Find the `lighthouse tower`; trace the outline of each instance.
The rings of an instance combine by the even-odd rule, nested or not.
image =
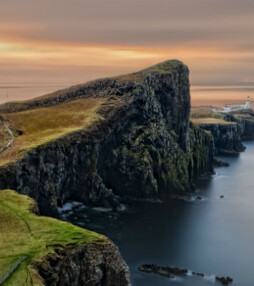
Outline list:
[[[246,100],[245,109],[250,109],[251,108],[250,105],[250,97],[248,96]]]

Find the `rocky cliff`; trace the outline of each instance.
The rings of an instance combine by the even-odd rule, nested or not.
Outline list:
[[[36,199],[43,214],[56,214],[57,207],[69,200],[81,201],[89,205],[99,205],[110,206],[116,209],[119,207],[117,196],[136,198],[161,198],[191,190],[194,180],[202,173],[212,171],[213,138],[210,133],[193,126],[189,126],[190,97],[189,90],[189,72],[187,67],[180,62],[175,60],[162,63],[137,73],[119,77],[97,81],[55,93],[29,102],[2,106],[0,110],[3,115],[21,112],[27,110],[61,104],[63,109],[66,102],[94,98],[105,98],[105,102],[101,106],[98,112],[100,119],[87,127],[36,147],[26,153],[16,161],[1,167],[0,174],[0,188],[13,188]],[[19,131],[22,136],[26,135]]]
[[[38,272],[44,283],[43,285],[50,286],[81,286],[85,285],[92,286],[130,286],[130,276],[128,267],[122,258],[116,246],[109,241],[100,244],[98,243],[90,244],[78,247],[72,246],[59,249],[43,258],[39,263],[35,262],[32,266]]]
[[[202,123],[198,126],[203,129],[210,131],[214,139],[214,145],[215,155],[235,155],[245,150],[245,148],[241,142],[242,138],[241,134],[241,128],[238,124],[233,122],[229,123],[225,122],[225,124],[208,124]]]
[[[233,114],[228,114],[225,116],[225,120],[233,122],[236,122],[239,126],[242,140],[250,140],[254,139],[254,115],[253,111],[249,110],[246,110],[248,111],[237,112]]]

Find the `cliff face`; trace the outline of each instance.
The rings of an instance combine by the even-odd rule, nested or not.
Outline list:
[[[249,140],[254,139],[254,113],[251,111],[247,111],[239,114],[229,114],[225,116],[225,120],[230,121],[236,122],[239,126],[242,140]]]
[[[234,123],[230,124],[206,124],[202,123],[201,125],[200,123],[200,128],[210,131],[214,139],[215,154],[218,155],[234,155],[239,153],[240,152],[245,150],[245,148],[241,142],[241,129],[239,125]]]
[[[71,92],[55,97],[40,100],[40,104],[45,106],[84,97],[84,101],[88,96],[99,97],[107,97],[108,99],[99,112],[103,119],[93,124],[87,130],[81,130],[47,144],[42,145],[27,153],[24,157],[14,164],[0,170],[0,183],[2,188],[11,187],[36,199],[43,214],[55,214],[58,207],[68,200],[76,200],[91,205],[101,205],[119,208],[118,202],[115,195],[126,197],[145,198],[165,197],[171,194],[185,192],[191,189],[194,179],[202,173],[212,171],[213,137],[205,131],[189,125],[189,116],[190,104],[188,68],[178,61],[169,61],[138,73],[113,79],[101,80]],[[25,108],[32,108],[27,104]]]
[[[42,262],[38,263],[34,263],[33,267],[37,270],[39,274],[42,278],[45,286],[81,286],[85,285],[90,286],[130,286],[130,279],[129,270],[126,264],[123,260],[116,246],[111,243],[94,244],[85,245],[78,248],[68,247],[64,249],[58,249],[53,255],[51,254],[44,258]]]

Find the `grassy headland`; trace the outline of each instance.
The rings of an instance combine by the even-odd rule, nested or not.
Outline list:
[[[110,88],[113,81],[117,84],[132,82],[141,82],[149,73],[153,72],[171,74],[177,69],[186,67],[180,61],[176,60],[172,60],[163,62],[146,69],[140,71],[136,73],[98,80],[93,81],[54,92],[50,94],[35,98],[36,99],[20,102],[12,102],[0,105],[0,119],[4,120],[15,136],[15,140],[7,150],[0,154],[0,166],[15,162],[24,156],[28,151],[41,145],[55,140],[76,131],[85,129],[90,126],[95,122],[103,119],[99,112],[105,105],[112,107],[122,103],[122,100],[113,94],[117,94],[117,88]],[[8,142],[10,135],[4,126],[0,126],[0,146],[5,146]],[[109,96],[100,96],[105,85],[108,92]]]
[[[62,247],[70,245],[81,245],[94,242],[103,243],[105,237],[96,233],[77,227],[69,223],[63,222],[52,218],[44,217],[40,217],[34,214],[31,210],[35,209],[36,205],[32,198],[18,194],[11,190],[0,191],[0,277],[10,268],[16,260],[22,257],[27,257],[10,276],[4,285],[8,286],[13,285],[22,285],[27,286],[34,285],[42,285],[39,277],[31,265],[35,262],[39,262],[46,255],[52,252],[57,246]]]
[[[41,107],[20,112],[6,113],[0,115],[12,131],[16,137],[11,147],[4,151],[0,156],[0,165],[2,165],[15,161],[24,155],[28,151],[42,144],[49,142],[73,132],[85,128],[97,120],[102,119],[98,112],[101,106],[106,102],[106,98],[85,98],[48,107]],[[5,147],[10,137],[10,135],[1,123],[0,134],[0,145]]]

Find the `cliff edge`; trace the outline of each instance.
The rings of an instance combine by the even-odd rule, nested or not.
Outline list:
[[[196,178],[201,174],[212,172],[213,139],[210,133],[189,124],[190,103],[189,82],[189,72],[187,66],[176,60],[161,63],[136,73],[86,83],[26,102],[11,103],[0,106],[0,117],[16,135],[12,146],[0,155],[0,189],[10,188],[34,198],[38,202],[41,214],[57,214],[57,208],[69,200],[79,201],[88,205],[109,206],[115,209],[119,208],[118,196],[136,198],[164,198],[174,194],[180,194],[190,191]]]

